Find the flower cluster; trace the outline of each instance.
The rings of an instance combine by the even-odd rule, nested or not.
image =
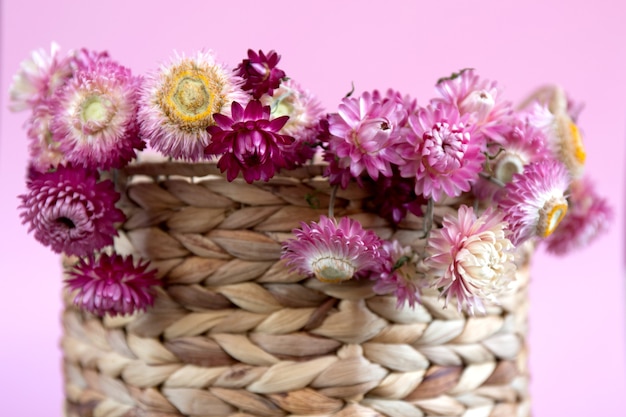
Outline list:
[[[117,227],[126,217],[116,206],[115,171],[132,162],[140,151],[149,146],[166,157],[189,162],[214,161],[228,180],[267,181],[280,172],[308,163],[323,163],[329,183],[336,189],[354,183],[377,190],[367,205],[392,225],[402,225],[408,216],[422,218],[424,238],[420,246],[383,239],[350,217],[334,218],[331,214],[293,231],[295,238],[285,241],[283,256],[290,268],[332,284],[350,279],[373,280],[376,293],[396,295],[399,305],[420,303],[423,288],[437,288],[447,304],[452,301],[470,313],[484,310],[485,301],[495,301],[515,281],[516,247],[543,241],[550,252],[562,254],[588,243],[607,227],[612,212],[584,175],[585,154],[578,122],[579,110],[558,86],[541,89],[515,110],[497,83],[480,77],[474,69],[466,69],[436,81],[434,97],[423,104],[397,91],[368,91],[343,98],[335,112],[325,113],[317,99],[279,68],[280,56],[274,51],[252,51],[233,69],[217,61],[212,52],[178,55],[146,75],[138,76],[103,52],[82,49],[62,55],[55,44],[50,51],[35,51],[16,73],[10,92],[10,108],[31,111],[26,127],[31,158],[26,193],[21,196],[21,217],[39,241],[57,252],[81,257],[66,284],[76,292],[75,303],[95,314],[129,314],[152,305],[159,280],[147,262],[110,253]],[[435,222],[433,214],[436,205],[446,205],[458,209]]]

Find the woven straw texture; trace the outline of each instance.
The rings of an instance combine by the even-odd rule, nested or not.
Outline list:
[[[67,416],[126,417],[224,416],[235,417],[270,416],[385,416],[396,417],[455,416],[475,417],[528,416],[529,412],[525,342],[527,310],[528,257],[518,267],[518,287],[515,293],[503,298],[500,306],[488,306],[488,315],[470,318],[452,308],[444,309],[435,292],[425,294],[422,306],[397,310],[394,297],[374,295],[368,282],[323,283],[289,271],[280,260],[281,244],[301,221],[316,221],[328,211],[331,189],[317,165],[285,173],[267,183],[226,182],[212,164],[161,163],[132,164],[115,177],[122,194],[121,205],[128,218],[116,242],[116,250],[122,254],[134,253],[152,261],[164,283],[152,310],[130,317],[96,318],[73,307],[71,294],[65,294],[63,349]],[[366,209],[371,191],[354,186],[337,192],[335,216],[349,215],[384,238],[395,238],[405,245],[423,246],[422,219],[411,215],[396,228]],[[459,202],[451,201],[434,209],[436,223]],[[73,259],[65,259],[67,268]]]

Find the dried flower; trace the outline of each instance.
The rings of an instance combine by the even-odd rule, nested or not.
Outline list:
[[[97,259],[91,256],[80,259],[78,263],[69,273],[70,278],[65,281],[71,291],[77,291],[74,300],[74,304],[98,316],[103,316],[107,314],[112,316],[133,314],[138,311],[144,311],[154,303],[155,293],[152,287],[161,285],[161,281],[156,278],[156,269],[148,270],[149,262],[140,261],[134,264],[132,257],[123,257],[117,254],[110,255],[101,254]]]
[[[564,165],[556,160],[547,159],[527,165],[522,174],[515,174],[512,181],[505,186],[502,193],[497,196],[499,207],[505,212],[505,221],[509,223],[509,227],[512,233],[511,240],[516,247],[533,236],[545,238],[552,234],[568,211],[568,205],[565,194],[569,184],[570,178]]]
[[[496,301],[496,297],[506,291],[515,279],[514,247],[507,235],[506,224],[501,213],[490,208],[478,218],[472,208],[463,205],[459,207],[457,218],[449,215],[444,216],[442,228],[433,230],[426,249],[430,256],[425,259],[425,265],[434,277],[433,287],[441,289],[441,296],[446,298],[446,307],[451,299],[456,298],[459,311],[464,308],[472,315],[475,311],[484,312],[484,300]]]
[[[613,216],[613,212],[606,199],[598,195],[592,182],[588,178],[584,177],[572,182],[569,187],[568,210],[559,226],[545,241],[547,250],[553,254],[563,255],[587,245],[596,239],[599,235],[608,231],[610,222]]]
[[[29,223],[29,232],[34,230],[34,237],[57,253],[63,252],[69,255],[84,256],[113,243],[113,236],[117,235],[115,223],[124,221],[126,216],[114,205],[120,197],[110,180],[98,181],[95,173],[81,168],[60,165],[56,170],[32,176],[27,184],[28,193],[20,196],[23,223]]]
[[[53,116],[52,110],[48,100],[44,100],[34,105],[32,113],[27,123],[28,127],[29,146],[31,167],[36,170],[42,173],[55,168],[66,161],[65,156],[59,147],[59,143],[54,140],[50,127]]]
[[[137,102],[141,78],[133,77],[129,69],[111,60],[101,60],[78,71],[59,93],[58,99],[54,103],[53,109],[54,117],[50,126],[54,140],[67,161],[76,166],[82,165],[87,168],[98,169],[119,168],[135,157],[135,150],[144,148],[146,144],[138,137],[137,114],[138,107]]]
[[[338,109],[338,113],[329,115],[329,153],[335,156],[339,169],[349,169],[352,176],[357,178],[365,170],[372,179],[377,179],[380,174],[387,176],[391,175],[391,164],[398,164],[403,163],[394,146],[400,137],[400,128],[406,121],[407,114],[402,102],[398,99],[383,98],[376,91],[372,93],[366,92],[359,98],[344,98]]]
[[[278,133],[287,121],[289,116],[283,116],[270,120],[270,106],[264,106],[258,101],[254,100],[249,102],[245,109],[237,102],[232,103],[232,118],[219,114],[214,115],[217,125],[208,127],[208,130],[212,137],[211,142],[206,149],[206,155],[222,155],[218,162],[218,166],[222,172],[226,172],[228,181],[234,180],[241,171],[245,180],[249,183],[259,179],[267,181],[274,176],[275,172],[286,165],[282,150],[286,146],[290,145],[295,139]]]
[[[376,278],[376,282],[372,290],[379,294],[392,294],[397,297],[397,307],[399,308],[406,304],[413,308],[421,302],[421,287],[424,286],[424,278],[422,273],[418,269],[418,256],[412,251],[410,247],[402,247],[398,241],[384,241],[381,250],[381,256],[382,272]]]
[[[387,177],[379,177],[375,186],[376,192],[372,201],[375,211],[388,220],[395,224],[399,223],[410,212],[418,216],[423,215],[422,208],[427,202],[421,195],[416,195],[414,189],[416,181],[412,178],[405,178],[401,177],[397,168],[393,168],[393,176]]]
[[[64,84],[72,75],[72,70],[69,57],[61,57],[59,53],[59,46],[53,42],[49,53],[42,49],[32,51],[31,58],[22,62],[19,72],[14,75],[12,84],[9,91],[10,95],[10,109],[14,111],[20,111],[28,108],[32,108],[37,104],[52,97],[56,90]]]
[[[358,221],[345,217],[338,222],[325,216],[321,216],[319,223],[313,222],[309,225],[303,222],[300,229],[293,229],[295,238],[284,242],[282,258],[286,260],[288,266],[306,275],[312,275],[324,282],[338,282],[348,280],[357,275],[377,268],[380,261],[380,247],[382,243],[380,239],[374,232],[364,230]]]
[[[243,80],[225,67],[216,63],[214,56],[210,53],[198,52],[194,57],[176,57],[170,65],[163,66],[148,77],[141,94],[139,117],[142,137],[150,142],[152,147],[167,156],[197,161],[204,158],[204,150],[209,143],[208,127],[216,124],[212,115],[219,113],[229,116],[232,102],[236,101],[244,105],[248,102],[248,96],[241,88]]]
[[[243,78],[245,82],[242,89],[251,93],[254,99],[259,99],[266,94],[272,96],[273,90],[279,87],[282,79],[286,76],[284,71],[276,67],[281,57],[272,49],[267,55],[260,49],[258,54],[251,49],[248,49],[248,59],[244,59],[233,73]]]
[[[461,117],[456,107],[448,104],[440,103],[419,109],[416,114],[409,115],[409,124],[412,133],[406,136],[406,143],[399,146],[400,153],[405,162],[400,167],[400,172],[403,177],[410,178],[415,178],[415,193],[439,202],[444,195],[453,197],[470,190],[472,185],[478,178],[478,174],[482,169],[482,163],[485,157],[481,152],[481,143],[473,136],[473,129],[466,124],[467,117]]]

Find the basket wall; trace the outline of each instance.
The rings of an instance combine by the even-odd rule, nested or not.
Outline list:
[[[369,282],[352,281],[340,284],[325,284],[289,271],[280,260],[281,244],[301,221],[316,221],[327,211],[331,191],[327,181],[319,177],[322,168],[313,166],[293,171],[265,183],[226,182],[211,164],[144,163],[127,167],[115,177],[123,196],[120,204],[128,217],[115,244],[118,253],[134,253],[152,261],[164,283],[152,310],[130,317],[96,318],[73,307],[71,294],[65,294],[63,346],[67,415],[108,417],[249,416],[380,416],[403,417],[436,416],[525,416],[529,414],[525,341],[526,333],[528,267],[526,254],[518,269],[518,287],[515,293],[502,299],[500,306],[488,306],[488,315],[470,318],[452,308],[444,309],[435,292],[425,293],[422,306],[397,310],[394,297],[374,295]],[[372,192],[355,186],[338,192],[334,215],[350,215],[385,238],[393,237],[418,249],[423,245],[421,219],[410,215],[396,230],[375,214],[367,212],[367,198]],[[435,207],[436,223],[459,202],[450,201],[448,205]]]

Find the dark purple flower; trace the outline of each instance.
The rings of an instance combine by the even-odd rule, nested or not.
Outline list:
[[[273,95],[273,90],[279,87],[282,79],[286,76],[284,71],[276,67],[281,58],[276,52],[272,50],[266,55],[260,49],[258,54],[249,48],[248,53],[248,59],[244,59],[235,70],[235,74],[241,77],[245,80],[245,84],[242,86],[243,90],[249,91],[256,100],[265,94]]]
[[[144,311],[154,303],[155,294],[153,287],[161,284],[160,280],[156,279],[156,269],[147,271],[149,263],[140,261],[135,265],[131,256],[123,257],[117,254],[110,255],[102,254],[96,259],[92,256],[82,258],[73,270],[69,272],[70,278],[66,280],[66,285],[73,291],[78,291],[74,299],[74,304],[96,315],[101,316],[108,314],[112,316],[131,314],[137,311]]]
[[[249,102],[245,109],[237,102],[232,102],[232,118],[219,114],[213,114],[216,125],[207,128],[211,136],[211,141],[204,152],[208,155],[222,155],[218,162],[218,166],[222,172],[227,172],[227,180],[233,181],[241,171],[245,180],[249,183],[259,179],[267,181],[280,169],[286,167],[286,162],[283,154],[284,148],[295,142],[293,137],[278,133],[288,120],[289,116],[283,116],[270,120],[270,106],[264,106],[258,101],[254,100]]]
[[[383,217],[396,224],[406,217],[408,211],[418,216],[422,216],[422,205],[426,205],[427,201],[422,195],[418,196],[414,193],[415,182],[415,178],[404,178],[400,176],[398,169],[393,168],[393,175],[389,177],[380,176],[376,182],[376,191],[375,196],[372,202],[378,213]]]
[[[125,217],[121,210],[114,208],[119,196],[110,180],[98,181],[96,172],[70,166],[61,165],[54,171],[32,175],[27,184],[28,193],[20,196],[23,223],[29,223],[29,231],[33,231],[36,239],[58,253],[63,252],[69,255],[84,256],[113,243],[113,236],[117,235],[115,223],[124,221]]]

